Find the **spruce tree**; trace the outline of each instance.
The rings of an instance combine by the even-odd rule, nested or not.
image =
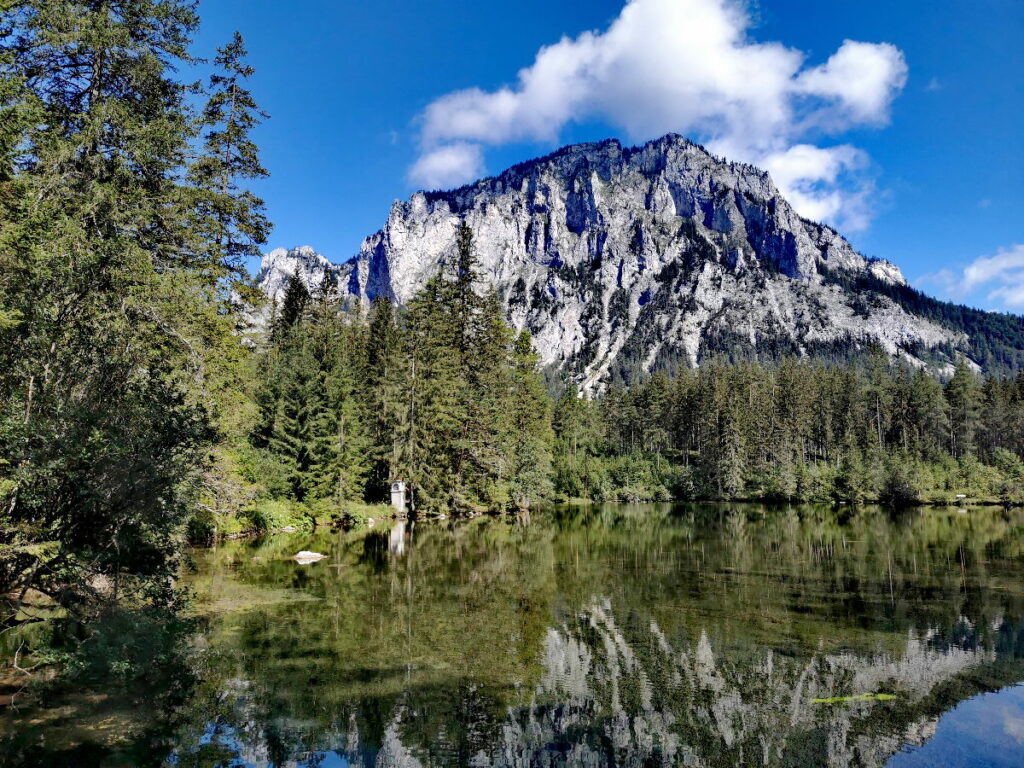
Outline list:
[[[272,329],[272,340],[279,341],[298,323],[306,318],[312,298],[303,280],[296,271],[289,279],[281,305],[277,310],[275,318],[275,324]]]
[[[978,425],[981,394],[977,377],[962,359],[956,367],[954,374],[945,387],[945,393],[949,408],[949,451],[956,459],[975,452],[975,438]]]
[[[527,331],[522,331],[515,339],[511,357],[511,384],[507,424],[510,438],[507,448],[509,460],[509,493],[513,505],[523,508],[531,506],[551,493],[552,444],[553,440],[550,399],[546,391],[543,378],[538,369],[539,359],[534,350],[531,337]]]
[[[201,450],[211,439],[211,364],[239,345],[224,314],[219,272],[211,267],[203,232],[196,231],[188,169],[196,119],[188,103],[189,87],[175,78],[175,69],[192,63],[187,49],[198,22],[192,4],[175,0],[108,0],[102,3],[25,1],[5,12],[0,73],[5,111],[0,142],[3,217],[0,221],[0,306],[6,319],[0,341],[0,471],[3,490],[0,595],[24,595],[28,586],[53,595],[68,609],[78,610],[103,598],[81,576],[86,571],[111,577],[119,596],[130,586],[162,584],[174,568],[179,528],[192,507],[188,493],[201,462]],[[16,622],[16,606],[2,620]]]
[[[246,259],[259,256],[259,246],[265,242],[270,230],[263,201],[243,186],[268,175],[259,158],[259,152],[249,133],[268,117],[259,107],[247,85],[255,70],[246,62],[247,51],[242,36],[236,31],[229,43],[218,49],[215,61],[216,71],[209,77],[208,99],[200,117],[200,129],[203,151],[189,168],[189,178],[195,191],[196,226],[203,234],[203,242],[213,249],[209,260],[229,276],[232,290],[244,290],[247,286],[245,264]]]
[[[402,368],[400,335],[391,301],[386,296],[379,296],[374,301],[370,310],[366,346],[366,363],[362,394],[368,405],[368,425],[371,457],[368,478],[368,494],[371,499],[386,499],[392,478],[391,473],[391,463],[398,426],[395,417],[398,410],[395,401],[401,385],[395,381]]]
[[[285,464],[291,498],[301,502],[311,496],[311,489],[315,483],[313,434],[320,413],[324,395],[323,381],[311,348],[308,327],[302,322],[291,327],[281,345],[281,375],[274,412],[273,425],[269,435],[268,447]]]
[[[508,434],[519,429],[520,425],[510,424],[511,370],[510,366],[511,332],[504,321],[501,303],[491,290],[480,302],[475,326],[467,341],[469,347],[463,356],[467,383],[462,410],[464,414],[460,451],[457,460],[456,482],[470,503],[481,503],[490,508],[501,508],[509,503],[510,456],[508,450]]]

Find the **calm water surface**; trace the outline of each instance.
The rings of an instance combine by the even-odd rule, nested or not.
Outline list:
[[[769,508],[753,505],[606,505],[549,511],[526,518],[420,524],[352,533],[297,534],[197,551],[191,583],[198,596],[202,630],[192,638],[176,696],[136,700],[130,719],[96,715],[87,729],[72,729],[70,712],[22,726],[22,743],[44,744],[43,754],[68,764],[211,766],[648,766],[1024,766],[1024,616],[1024,512],[920,510],[896,517],[872,508],[844,513],[811,507]],[[302,548],[329,555],[317,564],[299,565],[288,558]]]

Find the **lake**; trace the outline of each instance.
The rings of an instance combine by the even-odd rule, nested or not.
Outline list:
[[[1024,764],[1024,560],[1024,510],[915,510],[897,515],[877,508],[771,507],[737,504],[610,504],[556,508],[518,517],[387,525],[350,533],[315,532],[233,542],[194,552],[195,570],[184,581],[195,593],[197,619],[179,656],[164,654],[172,674],[154,676],[153,689],[130,701],[74,690],[39,715],[26,714],[6,743],[9,754],[54,765],[293,766],[893,766],[1019,766]],[[328,557],[303,566],[289,558],[303,548]]]

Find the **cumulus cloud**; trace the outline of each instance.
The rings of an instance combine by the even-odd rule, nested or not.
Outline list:
[[[864,152],[850,145],[822,148],[807,144],[797,144],[785,150],[764,154],[758,163],[768,171],[779,188],[785,191],[787,198],[802,215],[818,221],[843,221],[846,229],[857,230],[865,228],[870,220],[870,209],[867,198],[871,188],[869,182],[862,180],[855,189],[838,187],[842,178],[867,166],[867,157]]]
[[[776,42],[758,43],[748,37],[750,20],[737,0],[630,0],[606,31],[588,31],[541,48],[531,65],[521,70],[514,84],[492,91],[473,88],[446,94],[429,105],[422,115],[422,155],[410,172],[410,180],[428,187],[471,181],[473,164],[464,162],[465,175],[456,177],[454,164],[427,160],[444,149],[455,146],[468,159],[469,148],[523,141],[556,142],[567,123],[599,119],[621,129],[630,139],[639,141],[673,131],[696,137],[722,155],[774,168],[777,183],[805,215],[841,222],[864,189],[849,183],[865,165],[860,152],[849,146],[818,147],[807,144],[807,137],[840,133],[855,126],[885,124],[892,100],[905,83],[907,69],[901,52],[891,44],[845,41],[822,65],[806,66],[804,53]]]
[[[410,178],[429,187],[452,187],[478,177],[483,172],[483,153],[480,145],[463,142],[439,145],[422,154],[410,170]]]
[[[922,277],[918,283],[935,285],[947,296],[960,300],[981,290],[988,300],[1011,310],[1020,311],[1024,306],[1024,244],[1015,244],[998,250],[996,254],[977,258],[960,271],[945,269]]]
[[[830,57],[825,64],[804,71],[794,80],[797,91],[830,100],[830,104],[811,113],[811,117],[834,123],[835,129],[840,130],[857,123],[868,124],[884,123],[888,118],[888,110],[893,97],[905,85],[907,69],[902,53],[893,45],[886,43],[877,44],[846,40],[835,54]]]

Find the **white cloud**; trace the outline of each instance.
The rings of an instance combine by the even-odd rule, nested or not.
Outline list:
[[[630,0],[606,30],[586,32],[539,49],[532,64],[519,72],[516,83],[490,92],[475,88],[450,93],[432,102],[422,114],[422,156],[409,174],[412,180],[432,187],[472,180],[471,163],[463,163],[467,173],[458,179],[447,164],[444,174],[432,175],[427,158],[446,147],[496,145],[519,141],[556,142],[567,123],[599,119],[623,130],[631,140],[644,140],[672,131],[700,138],[722,155],[762,165],[774,163],[783,174],[775,180],[805,215],[841,221],[864,190],[851,182],[851,172],[864,166],[861,160],[851,163],[851,146],[809,147],[806,136],[839,133],[857,125],[878,125],[887,121],[890,103],[904,85],[907,69],[901,52],[892,45],[847,41],[821,65],[806,68],[803,53],[779,43],[757,43],[748,38],[749,19],[737,0]]]
[[[796,79],[796,87],[800,92],[832,100],[832,106],[821,109],[811,114],[819,119],[835,121],[836,130],[841,130],[855,123],[871,124],[884,123],[888,118],[889,104],[906,82],[907,67],[899,49],[888,43],[875,44],[846,40],[835,54],[824,64],[802,72]]]
[[[439,146],[421,155],[409,172],[410,179],[428,188],[439,188],[457,186],[466,181],[479,177],[484,170],[481,145],[459,142]]]
[[[807,144],[797,144],[785,150],[763,155],[758,163],[768,171],[779,188],[785,191],[787,198],[802,215],[818,221],[842,221],[845,229],[857,232],[867,227],[871,213],[867,198],[872,188],[868,182],[862,180],[857,187],[842,189],[837,185],[850,173],[863,169],[868,161],[865,152],[850,145],[822,148]]]
[[[987,299],[1008,309],[1018,311],[1024,307],[1024,244],[1015,244],[1008,247],[1000,248],[995,255],[978,257],[959,272],[947,269],[921,277],[919,283],[937,285],[945,295],[955,299],[961,299],[977,291],[984,291]]]

